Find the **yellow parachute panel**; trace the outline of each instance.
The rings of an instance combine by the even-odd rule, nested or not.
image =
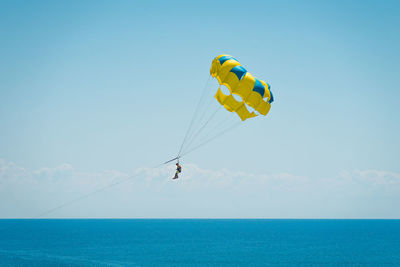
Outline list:
[[[247,72],[237,85],[235,87],[231,88],[230,87],[226,85],[227,87],[231,89],[232,93],[235,93],[241,96],[244,101],[246,101],[247,98],[250,94],[251,93],[255,83],[255,79],[251,74]]]
[[[225,107],[228,111],[237,113],[241,119],[243,121],[249,118],[251,118],[256,116],[258,115],[253,112],[249,112],[243,102],[240,102],[233,98],[232,94],[228,95],[223,94],[219,87],[215,97],[219,103]]]

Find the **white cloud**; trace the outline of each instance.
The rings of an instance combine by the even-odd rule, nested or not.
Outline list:
[[[342,176],[345,178],[354,179],[358,181],[358,182],[371,184],[379,186],[391,185],[395,185],[400,183],[400,173],[378,170],[365,170],[363,171],[359,170],[355,170],[351,172],[342,172]]]
[[[171,180],[174,173],[174,165],[157,168],[138,168],[133,175],[116,171],[88,172],[78,172],[69,163],[51,168],[43,168],[36,170],[30,170],[0,159],[0,217],[32,217],[52,208],[113,184],[130,178],[125,182],[64,207],[48,215],[48,217],[236,217],[297,218],[365,218],[370,217],[399,218],[400,214],[396,207],[400,204],[400,173],[372,170],[343,171],[334,177],[314,178],[299,176],[288,173],[266,174],[249,173],[224,169],[214,170],[201,168],[194,164],[184,164],[182,176],[177,180]]]

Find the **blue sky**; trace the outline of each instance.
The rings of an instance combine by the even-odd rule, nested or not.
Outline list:
[[[116,177],[105,175],[110,171],[123,177],[173,157],[179,148],[204,84],[207,80],[212,59],[222,53],[231,54],[253,74],[271,84],[275,99],[270,114],[264,118],[258,117],[187,156],[183,161],[193,171],[191,176],[183,176],[179,186],[201,183],[204,173],[226,182],[239,171],[244,178],[244,199],[255,190],[260,195],[255,201],[242,199],[227,187],[208,185],[215,194],[213,211],[204,212],[201,207],[201,193],[184,207],[166,208],[172,191],[176,199],[187,201],[187,194],[168,185],[171,169],[148,177],[160,191],[144,186],[134,201],[149,203],[140,209],[128,211],[121,208],[117,215],[105,210],[86,216],[111,217],[170,217],[162,211],[167,210],[176,217],[251,217],[400,217],[396,207],[400,204],[400,143],[399,139],[400,119],[398,75],[400,71],[400,4],[396,1],[246,1],[200,1],[196,2],[172,1],[68,1],[0,1],[0,150],[2,187],[0,217],[29,217],[49,207],[46,203],[60,203],[101,185],[87,177],[101,176],[105,185]],[[285,180],[286,189],[273,197],[274,204],[285,206],[284,212],[276,212],[266,204],[271,196],[250,178],[255,177],[302,177],[303,187]],[[336,199],[344,190],[340,187],[328,190],[324,179],[339,180],[347,178],[348,198]],[[56,216],[85,216],[84,210],[73,206]],[[231,211],[226,200],[239,198],[244,205]],[[376,207],[361,214],[356,213],[367,203],[382,203]],[[90,211],[104,195],[82,203]],[[376,189],[376,180],[392,186],[391,192]],[[33,193],[21,182],[27,179],[39,187]],[[56,187],[59,176],[69,181],[60,188]],[[89,181],[84,187],[75,181],[76,176]],[[308,204],[300,208],[294,204],[300,197]],[[367,184],[368,190],[356,186],[358,178]],[[312,195],[317,191],[323,192],[332,199]],[[31,204],[39,193],[42,202]],[[11,199],[23,195],[17,204]],[[66,170],[68,175],[60,174],[59,169]],[[47,173],[45,182],[39,174]],[[279,186],[281,179],[276,179],[274,186]],[[210,90],[216,90],[216,85],[211,83]]]

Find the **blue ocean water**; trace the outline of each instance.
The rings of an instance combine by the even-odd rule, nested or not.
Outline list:
[[[400,220],[252,220],[180,219],[87,219],[63,219],[49,220],[0,220],[0,266],[400,266]]]

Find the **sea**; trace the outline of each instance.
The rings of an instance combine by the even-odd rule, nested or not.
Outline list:
[[[324,220],[270,219],[31,219],[0,219],[0,266],[400,266],[400,220]]]

